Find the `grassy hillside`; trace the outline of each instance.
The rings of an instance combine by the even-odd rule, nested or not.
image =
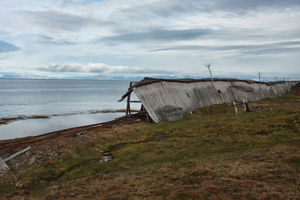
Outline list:
[[[243,113],[241,107],[237,116],[232,105],[225,104],[204,108],[191,114],[185,114],[182,120],[174,122],[163,122],[157,125],[142,122],[137,124],[127,125],[106,130],[90,131],[84,136],[92,139],[86,141],[78,139],[76,145],[67,146],[58,157],[41,164],[11,171],[7,177],[0,177],[0,195],[5,199],[90,199],[300,199],[300,96],[288,94],[280,98],[261,101],[250,104],[251,113]],[[112,160],[105,162],[98,162],[110,156]]]

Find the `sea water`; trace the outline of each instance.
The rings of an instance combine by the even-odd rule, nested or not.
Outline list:
[[[0,79],[0,123],[0,140],[17,138],[21,137],[32,136],[73,127],[81,126],[109,121],[122,116],[126,113],[118,111],[126,109],[126,102],[118,102],[122,95],[126,93],[128,89],[130,81],[112,80],[54,80],[10,79]],[[135,104],[130,107],[135,110],[140,108],[140,104]],[[132,100],[138,100],[134,96]]]

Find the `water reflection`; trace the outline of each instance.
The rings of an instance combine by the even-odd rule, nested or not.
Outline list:
[[[6,125],[0,125],[0,140],[12,139],[30,136],[34,136],[63,129],[86,125],[99,123],[112,120],[116,118],[120,117],[124,115],[124,113],[99,113],[97,114],[82,114],[78,115],[60,116],[53,117],[46,119],[29,119],[27,120],[15,121]]]

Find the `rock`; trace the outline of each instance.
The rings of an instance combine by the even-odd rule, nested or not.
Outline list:
[[[106,162],[112,160],[112,157],[110,156],[101,156],[99,161],[97,162]]]
[[[28,165],[31,165],[35,162],[36,158],[34,155],[30,160],[29,159]]]
[[[161,142],[162,141],[168,138],[166,136],[161,134],[161,135],[156,136],[155,139]]]
[[[22,182],[18,181],[15,186],[18,187],[22,184],[20,183]]]

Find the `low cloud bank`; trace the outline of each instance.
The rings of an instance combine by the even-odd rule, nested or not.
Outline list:
[[[145,73],[150,74],[169,74],[167,75],[173,74],[171,75],[180,73],[179,71],[171,70],[167,70],[153,69],[142,67],[117,66],[111,66],[101,63],[91,63],[87,65],[84,65],[76,63],[73,63],[69,64],[60,64],[50,65],[47,67],[39,67],[34,69],[39,71],[56,72],[68,72],[99,73],[106,73],[111,74],[128,73],[141,74]]]

